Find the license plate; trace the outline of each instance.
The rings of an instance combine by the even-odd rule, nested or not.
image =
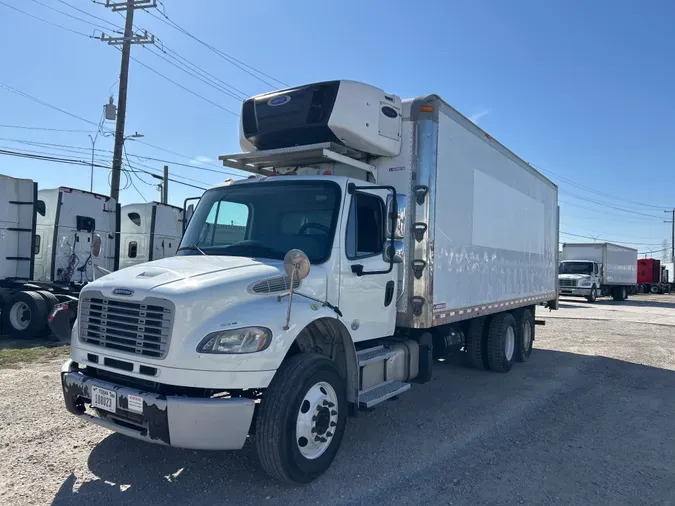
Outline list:
[[[91,407],[98,408],[112,413],[116,413],[116,391],[106,389],[96,386],[91,386]]]

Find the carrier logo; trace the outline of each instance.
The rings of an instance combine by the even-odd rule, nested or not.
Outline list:
[[[132,296],[134,293],[134,291],[130,289],[122,288],[115,288],[112,293],[115,295]]]
[[[285,104],[291,101],[291,97],[287,95],[281,95],[283,96],[278,96],[271,99],[267,101],[267,105],[273,107],[280,106]]]

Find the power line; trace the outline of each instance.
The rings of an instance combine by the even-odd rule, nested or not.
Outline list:
[[[133,57],[129,57],[134,61],[144,67],[166,80],[170,82],[184,90],[221,109],[239,118],[239,115],[231,110],[221,105],[216,103],[205,97],[182,85],[171,79],[165,76],[161,73],[144,63]]]
[[[661,244],[649,243],[632,242],[603,239],[602,242],[607,242],[625,244],[629,245],[652,246],[658,246]],[[596,237],[588,236],[560,231],[560,235],[561,234],[569,236],[582,238],[596,240]]]
[[[108,20],[90,13],[84,10],[72,5],[64,0],[56,0],[59,2],[75,10],[93,18],[107,23],[117,29],[121,31],[123,28],[118,25],[116,25]]]
[[[18,8],[8,4],[0,0],[0,4],[23,14],[30,17],[38,20],[45,23],[72,33],[83,36],[89,38],[93,38],[93,37],[84,33],[47,20],[38,16],[29,13]]]
[[[289,88],[289,85],[265,73],[254,67],[243,62],[205,42],[181,27],[167,16],[161,9],[160,12],[164,18],[164,20],[152,12],[148,12],[149,15],[179,31],[207,48],[231,64],[239,68],[256,79],[273,88],[278,90],[278,87],[259,76],[261,75],[278,83]],[[258,74],[256,74],[250,71],[252,70]]]
[[[84,146],[78,146],[29,140],[0,137],[0,140],[44,148],[56,148],[63,151],[78,154],[88,154],[92,152],[92,148]],[[143,155],[133,154],[129,155],[138,159],[160,162],[166,164],[175,165],[212,173],[240,177],[245,177],[240,174],[226,169],[213,169],[180,162],[174,160],[162,159]],[[94,149],[93,151],[99,153],[112,153],[112,150],[100,149]],[[180,176],[184,179],[204,184],[209,184],[202,181],[192,179]],[[162,149],[151,144],[150,146],[157,149]],[[174,153],[178,156],[184,156],[177,153]],[[126,144],[124,148],[126,153]]]
[[[33,159],[43,161],[73,165],[79,165],[87,167],[91,167],[92,165],[90,161],[55,156],[41,155],[28,152],[22,152],[0,148],[0,155],[10,156],[22,158]],[[185,186],[201,190],[206,190],[207,188],[187,183],[171,178],[170,177],[169,181]],[[111,166],[98,163],[94,163],[93,167],[111,170]],[[151,172],[143,171],[149,174],[153,174]]]
[[[631,214],[635,214],[651,218],[656,218],[661,219],[661,217],[621,207],[595,200],[587,198],[582,196],[576,195],[568,191],[564,192],[564,193],[573,198],[574,198],[599,205]]]
[[[46,107],[50,108],[74,118],[92,125],[98,128],[98,124],[94,122],[50,104],[30,95],[10,86],[0,82],[0,88],[1,88],[16,94],[24,98],[28,99]]]
[[[540,171],[551,175],[562,181],[585,191],[623,202],[628,202],[643,207],[648,207],[662,210],[668,208],[665,206],[658,206],[651,204],[634,201],[626,198],[617,196],[588,187],[558,174],[554,172],[531,163],[531,165]]]
[[[150,53],[165,61],[171,65],[217,90],[226,95],[239,101],[243,99],[243,98],[233,93],[226,89],[222,86],[216,83],[209,79],[199,75],[195,72],[185,68],[185,63],[183,67],[176,63],[171,61],[167,56],[172,57],[180,62],[180,60],[170,55],[165,56],[159,53],[153,51],[149,48],[147,48]]]
[[[95,131],[91,130],[66,129],[56,128],[40,127],[30,126],[16,125],[4,124],[0,124],[0,128],[17,129],[44,131],[66,132],[71,133],[95,133]]]
[[[96,23],[91,22],[68,13],[51,6],[44,3],[39,0],[32,0],[33,2],[38,4],[46,8],[56,12],[72,19],[85,23],[89,24],[97,28],[104,30],[109,30],[109,28]],[[119,31],[121,28],[114,25]]]

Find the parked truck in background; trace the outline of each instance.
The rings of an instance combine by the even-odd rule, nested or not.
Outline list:
[[[638,259],[637,273],[638,293],[645,293],[661,294],[670,292],[669,274],[665,264],[661,264],[660,260],[651,258]]]
[[[585,297],[588,301],[594,303],[599,296],[612,296],[614,300],[624,301],[635,287],[637,282],[637,250],[635,249],[609,243],[564,243],[562,250],[562,260],[559,266],[559,293],[563,296]]]
[[[87,285],[81,292],[78,319],[72,333],[71,355],[61,372],[66,409],[80,418],[134,438],[184,448],[219,450],[241,448],[251,434],[262,466],[272,476],[291,483],[307,483],[322,474],[332,463],[343,438],[347,417],[431,380],[435,359],[454,349],[462,350],[475,367],[503,373],[529,359],[535,334],[534,309],[539,303],[557,309],[558,210],[557,186],[435,95],[405,100],[372,86],[351,81],[332,81],[277,91],[245,100],[240,119],[242,153],[220,156],[225,166],[249,172],[250,178],[217,186],[204,192],[189,223],[176,256],[122,269]]]
[[[0,304],[2,311],[1,333],[16,338],[32,337],[46,330],[50,312],[57,304],[77,301],[77,296],[82,286],[95,277],[95,265],[100,264],[111,269],[115,268],[116,245],[119,240],[116,227],[117,205],[107,197],[68,188],[38,190],[37,184],[31,180],[0,175]]]
[[[120,268],[124,268],[130,266],[175,255],[179,243],[183,233],[183,209],[171,205],[154,202],[127,204],[121,208],[121,233]]]

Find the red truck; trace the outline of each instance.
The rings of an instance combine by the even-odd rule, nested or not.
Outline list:
[[[638,259],[637,272],[638,293],[670,293],[670,285],[667,278],[668,276],[665,266],[661,266],[660,260],[650,258]]]

